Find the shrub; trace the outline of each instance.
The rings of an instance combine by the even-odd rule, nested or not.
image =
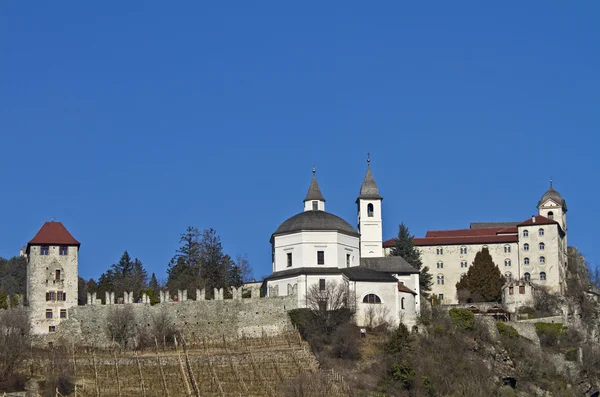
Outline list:
[[[354,325],[348,323],[337,328],[332,335],[332,346],[331,353],[333,357],[340,358],[346,360],[360,360],[361,354],[359,347],[359,329]]]
[[[410,335],[408,330],[406,326],[402,323],[391,333],[387,342],[384,347],[385,354],[395,354],[404,352],[408,348],[410,340]]]
[[[405,359],[401,360],[401,361],[393,363],[389,370],[385,380],[386,383],[390,384],[394,384],[404,389],[410,389],[413,384],[415,373],[413,366]]]
[[[460,329],[466,329],[470,330],[473,329],[474,315],[472,312],[466,309],[455,308],[449,310],[449,314],[455,326],[456,326]]]
[[[74,392],[75,388],[75,385],[72,379],[66,375],[62,374],[57,376],[53,376],[49,378],[43,383],[41,393],[42,397],[54,397],[58,395],[67,396]],[[56,393],[57,390],[59,394]]]
[[[540,339],[540,344],[547,346],[554,346],[558,344],[560,340],[561,336],[565,335],[565,329],[562,324],[548,323],[538,322],[534,324],[537,333]]]
[[[517,330],[513,327],[504,323],[505,322],[497,322],[497,328],[501,336],[505,336],[511,339],[515,339],[519,337],[520,336]]]

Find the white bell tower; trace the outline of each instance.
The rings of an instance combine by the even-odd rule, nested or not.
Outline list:
[[[360,235],[360,258],[377,257],[383,257],[382,221],[381,204],[383,198],[380,196],[377,185],[373,178],[370,167],[370,155],[368,154],[367,162],[368,166],[366,174],[360,190],[360,194],[356,202],[358,206],[358,228]]]

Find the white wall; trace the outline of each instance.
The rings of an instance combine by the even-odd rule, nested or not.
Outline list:
[[[355,266],[359,265],[359,238],[343,234],[336,231],[304,231],[291,234],[276,236],[273,243],[275,252],[273,270],[275,272],[290,269],[287,265],[287,253],[292,253],[293,262],[291,268],[314,267],[346,268],[346,254],[350,254],[351,258],[351,266]],[[324,251],[325,263],[322,265],[317,265],[317,251]]]
[[[560,287],[562,270],[561,268],[564,262],[562,249],[563,243],[562,239],[559,234],[559,230],[557,225],[537,225],[533,224],[519,227],[519,250],[521,265],[521,270],[520,277],[523,277],[526,272],[530,274],[530,279],[532,283],[547,287],[553,291],[560,292]],[[546,272],[546,280],[540,280],[540,272]],[[539,244],[544,242],[545,248],[540,251]],[[544,230],[544,235],[540,237],[539,232],[540,228]],[[545,259],[544,265],[539,261],[542,255]],[[529,244],[529,251],[524,251],[525,244]],[[529,258],[529,265],[524,264],[525,258]],[[524,236],[524,230],[528,230],[528,237]]]
[[[440,246],[421,246],[417,247],[421,254],[421,258],[424,265],[428,266],[433,277],[432,293],[438,296],[443,293],[443,303],[450,304],[458,303],[456,292],[456,283],[459,281],[462,274],[467,272],[474,260],[476,254],[485,246],[487,246],[494,262],[503,274],[510,272],[514,279],[519,273],[519,264],[518,243],[491,243],[485,244],[444,245]],[[444,279],[444,284],[438,284],[438,275],[443,275]],[[461,247],[466,247],[467,253],[461,253]],[[510,266],[505,266],[505,259],[510,260]],[[462,261],[466,261],[467,267],[461,267]],[[442,262],[444,268],[438,268],[438,262]],[[437,253],[438,248],[444,249],[442,254]],[[506,246],[510,248],[510,252],[505,252],[504,247]]]
[[[381,200],[377,200],[359,199],[358,207],[359,209],[358,219],[359,227],[359,231],[361,235],[360,245],[361,249],[360,253],[361,257],[384,257],[382,243],[382,223]],[[373,204],[373,216],[369,218],[367,209],[369,204]]]
[[[27,270],[27,289],[30,318],[32,332],[36,334],[49,333],[49,326],[57,326],[60,322],[60,310],[69,308],[77,305],[78,295],[78,248],[74,246],[68,246],[68,255],[59,255],[59,246],[49,246],[49,255],[40,255],[40,246],[31,246]],[[56,292],[61,291],[66,293],[66,301],[46,301],[46,292]],[[53,310],[53,319],[46,319],[46,309]],[[55,273],[57,269],[61,270],[61,280],[55,280]]]

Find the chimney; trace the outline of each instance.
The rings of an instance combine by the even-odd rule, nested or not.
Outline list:
[[[536,217],[534,216],[532,216],[532,222],[535,223],[536,221]]]

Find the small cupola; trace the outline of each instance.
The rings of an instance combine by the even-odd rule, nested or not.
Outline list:
[[[313,167],[312,171],[313,175],[308,191],[304,200],[304,211],[325,211],[325,200],[320,190],[316,177],[316,167]]]

